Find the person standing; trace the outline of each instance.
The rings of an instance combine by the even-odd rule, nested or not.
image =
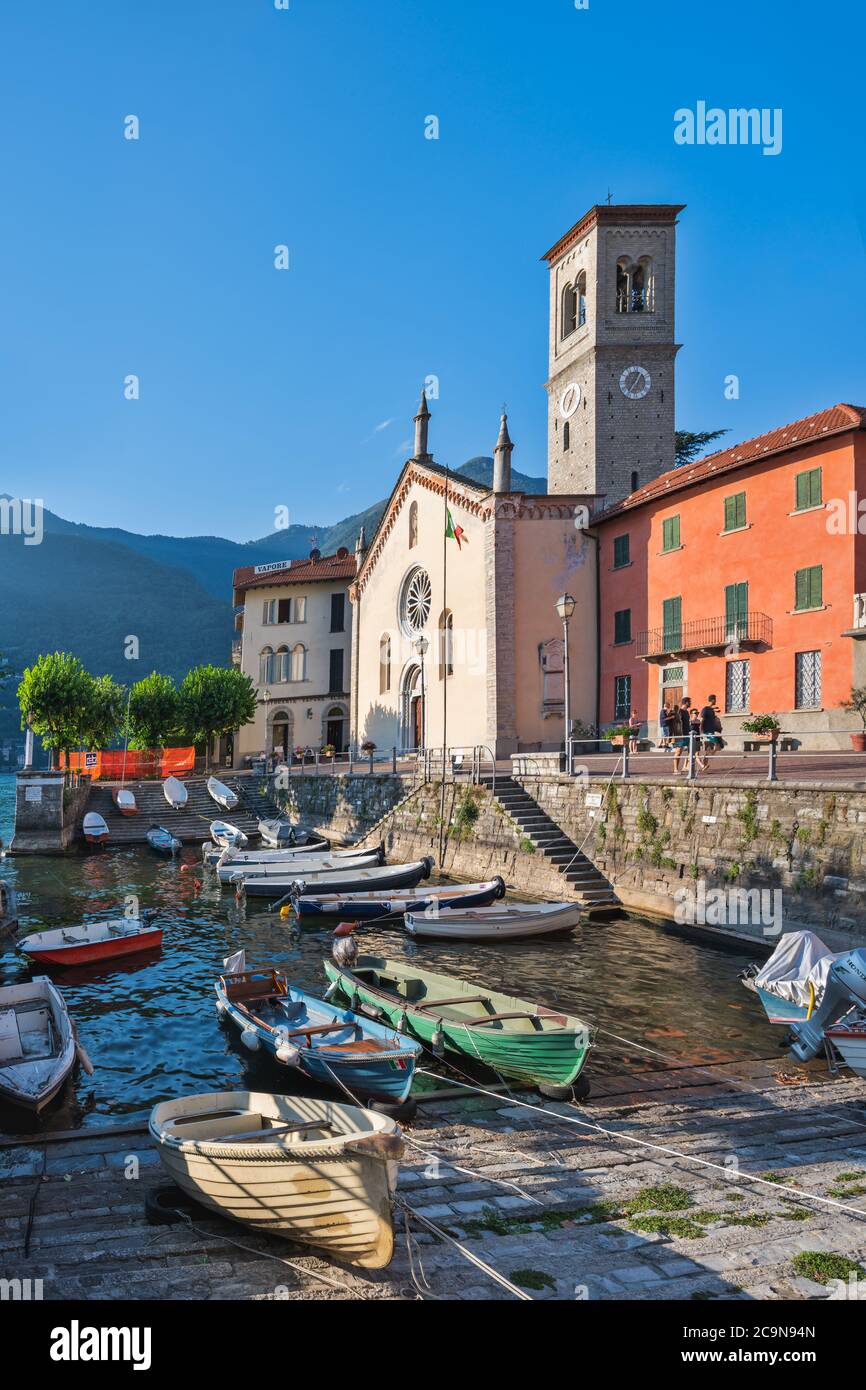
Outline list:
[[[680,775],[680,763],[683,758],[687,759],[689,744],[690,722],[690,713],[691,701],[689,697],[684,697],[678,712],[679,726],[675,727],[673,771],[674,775]]]
[[[659,711],[658,727],[659,725],[659,741],[658,746],[659,750],[666,750],[668,746],[668,727],[669,710],[663,702]]]
[[[705,770],[710,758],[718,750],[722,728],[718,713],[716,698],[715,694],[710,694],[705,705],[700,712],[702,737],[704,741],[706,763]]]
[[[629,720],[629,754],[636,754],[638,751],[638,744],[641,721],[639,716],[637,710],[633,708]]]

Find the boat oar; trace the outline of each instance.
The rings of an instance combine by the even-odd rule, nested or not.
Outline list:
[[[232,1143],[250,1140],[266,1140],[276,1135],[286,1135],[290,1133],[301,1133],[316,1129],[333,1132],[334,1126],[324,1120],[299,1123],[278,1125],[253,1131],[249,1131],[220,1138],[219,1143]]]
[[[94,1074],[95,1069],[87,1051],[84,1046],[79,1040],[76,1026],[72,1023],[72,1034],[78,1059],[86,1074],[90,1076]]]

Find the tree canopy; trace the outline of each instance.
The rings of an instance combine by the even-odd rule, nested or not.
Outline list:
[[[130,692],[129,707],[130,744],[137,748],[161,748],[171,736],[177,733],[180,716],[179,692],[171,677],[153,671],[146,677],[134,684]]]
[[[78,742],[82,713],[91,699],[93,679],[78,658],[69,653],[42,654],[33,665],[25,670],[18,688],[18,697],[24,726],[29,723],[49,750],[69,753]]]
[[[722,429],[709,431],[695,432],[684,430],[675,430],[675,467],[682,467],[694,461],[697,456],[705,449],[708,444],[723,436],[729,430]]]
[[[252,721],[255,715],[257,703],[256,692],[250,677],[235,667],[226,668],[211,665],[196,667],[188,673],[180,687],[181,723],[188,736],[197,744],[204,744],[209,757],[210,741],[214,736],[225,735]]]

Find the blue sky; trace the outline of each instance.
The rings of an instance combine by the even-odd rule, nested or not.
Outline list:
[[[594,202],[684,202],[678,241],[678,425],[689,428],[729,427],[731,443],[842,399],[864,404],[862,122],[855,68],[864,41],[861,6],[731,0],[724,6],[557,0],[292,0],[286,12],[269,0],[150,0],[145,4],[43,2],[5,7],[0,23],[0,120],[4,193],[0,205],[0,490],[35,498],[72,520],[144,531],[253,538],[273,530],[274,508],[287,504],[293,521],[330,523],[386,494],[405,455],[420,384],[429,373],[441,380],[430,433],[435,457],[454,465],[493,449],[501,403],[507,400],[517,468],[545,472],[547,285],[540,254]],[[697,103],[783,109],[783,152],[770,158],[754,147],[677,146],[673,112]],[[290,270],[273,269],[274,245],[289,245]],[[140,400],[124,400],[124,377],[140,376]],[[740,376],[740,400],[724,399],[724,377]],[[125,116],[140,118],[140,140],[123,139]],[[424,139],[425,116],[439,116],[440,139]]]

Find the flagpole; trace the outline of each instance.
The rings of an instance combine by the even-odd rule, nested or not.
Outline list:
[[[445,627],[438,634],[440,646],[438,657],[443,676],[442,682],[443,696],[443,721],[442,736],[443,742],[439,824],[439,868],[443,866],[446,763],[447,749],[447,698],[448,676],[447,647],[441,645],[447,642],[447,600],[448,506],[449,469],[446,463],[445,472],[443,542],[443,609]]]

